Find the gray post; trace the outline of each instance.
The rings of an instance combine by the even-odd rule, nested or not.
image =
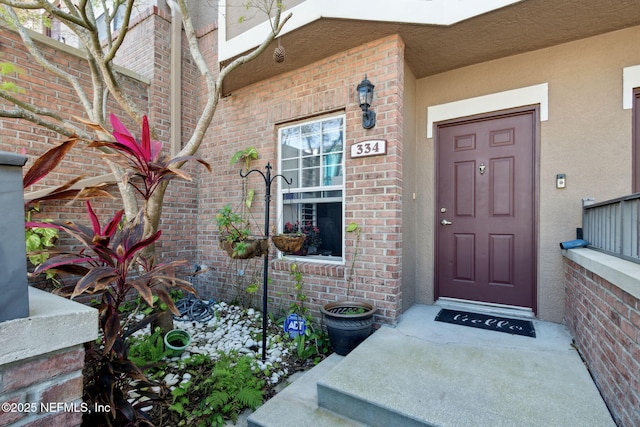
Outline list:
[[[22,166],[26,163],[27,157],[18,154],[0,151],[0,308],[0,322],[29,316],[29,309],[25,235],[24,218],[25,220]]]

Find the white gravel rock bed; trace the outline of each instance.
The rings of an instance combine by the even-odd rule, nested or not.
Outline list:
[[[200,321],[183,318],[174,318],[174,328],[188,331],[192,338],[191,343],[180,357],[169,358],[169,366],[180,370],[181,361],[195,354],[205,354],[215,360],[222,354],[235,352],[242,355],[249,355],[255,358],[255,369],[263,372],[267,381],[274,386],[288,375],[289,371],[287,361],[290,355],[289,340],[282,332],[275,334],[270,319],[268,319],[266,360],[262,362],[262,316],[260,312],[251,308],[247,309],[234,305],[221,302],[211,304],[214,315],[207,319]],[[164,377],[164,381],[172,390],[179,383],[188,381],[191,376],[187,373],[182,375],[175,373],[169,373]],[[149,334],[149,328],[135,333],[137,334]]]

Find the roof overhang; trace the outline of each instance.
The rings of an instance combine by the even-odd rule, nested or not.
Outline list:
[[[301,3],[283,12],[283,16],[291,12],[292,16],[280,34],[285,35],[321,19],[343,19],[376,22],[391,22],[412,24],[449,26],[467,19],[523,0],[456,0],[395,0],[392,8],[387,0],[306,0]],[[226,0],[220,0],[219,15],[219,61],[224,62],[255,47],[269,35],[272,26],[267,20],[252,27],[227,41],[227,19],[224,15],[226,8]]]
[[[539,49],[633,26],[640,25],[640,9],[635,2],[603,2],[599,0],[526,0],[522,1],[432,0],[404,0],[390,7],[388,1],[308,0],[286,11],[293,14],[279,38],[262,56],[230,73],[224,83],[225,94],[264,79],[305,66],[335,54],[392,34],[399,34],[406,44],[405,59],[417,79],[465,66]],[[258,45],[267,35],[269,24],[263,23],[229,40],[220,41],[219,61],[223,64]],[[286,60],[277,64],[270,55],[279,42],[286,50]],[[219,38],[224,38],[225,30],[221,23]],[[477,3],[485,4],[483,9]]]

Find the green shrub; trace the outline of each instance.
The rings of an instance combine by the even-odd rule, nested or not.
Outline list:
[[[151,335],[147,335],[140,337],[133,336],[130,338],[129,349],[129,359],[142,369],[145,369],[157,364],[170,353],[165,347],[161,328],[157,328]]]

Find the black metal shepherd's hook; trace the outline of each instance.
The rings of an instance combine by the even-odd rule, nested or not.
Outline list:
[[[269,162],[266,166],[266,174],[259,170],[253,169],[244,174],[240,170],[240,177],[245,178],[253,172],[258,172],[264,179],[266,188],[265,197],[265,237],[269,239],[269,224],[271,193],[271,184],[277,177],[281,177],[289,186],[293,182],[280,174],[271,177],[271,171],[272,167]],[[267,331],[267,305],[268,299],[267,295],[268,291],[268,261],[269,255],[267,250],[264,255],[263,289],[262,325],[262,361],[266,361],[266,349],[267,345],[266,341]]]

